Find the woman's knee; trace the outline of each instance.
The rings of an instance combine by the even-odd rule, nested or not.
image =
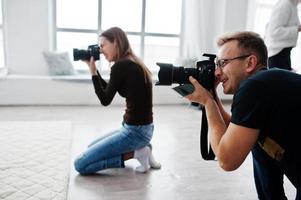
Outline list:
[[[74,167],[76,171],[80,173],[83,172],[84,168],[81,161],[79,160],[81,159],[76,159],[74,162]]]
[[[86,169],[87,165],[86,167],[85,161],[83,155],[81,155],[76,159],[75,159],[74,163],[74,167],[76,171],[82,175],[83,175],[87,174]]]

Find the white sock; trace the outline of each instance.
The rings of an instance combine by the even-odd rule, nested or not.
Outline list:
[[[135,150],[134,154],[134,158],[138,160],[141,165],[137,167],[136,166],[136,171],[143,173],[147,172],[150,168],[150,163],[149,163],[151,152],[150,148],[146,146],[147,147],[140,148],[142,149]]]
[[[161,164],[155,160],[154,155],[153,157],[152,151],[149,158],[149,163],[151,167],[152,168],[156,169],[160,169],[161,168]]]

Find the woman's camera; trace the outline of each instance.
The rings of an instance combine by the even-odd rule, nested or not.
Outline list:
[[[100,53],[100,47],[96,44],[94,45],[89,45],[87,50],[78,49],[74,48],[73,51],[73,57],[74,61],[83,60],[91,60],[89,59],[93,56],[95,60],[99,60],[100,55],[101,51]]]

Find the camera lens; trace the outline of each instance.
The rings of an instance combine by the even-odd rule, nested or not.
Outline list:
[[[195,68],[194,68],[174,67],[172,64],[162,63],[157,63],[157,64],[160,68],[159,72],[158,73],[158,77],[159,81],[155,84],[158,85],[170,85],[174,83],[182,84],[186,83],[190,83],[189,78],[189,76],[192,76],[196,78],[198,77],[199,70]]]
[[[173,80],[172,69],[173,71],[173,65],[171,64],[161,63],[157,63],[157,64],[160,68],[159,72],[158,73],[158,77],[159,81],[155,84],[158,85],[171,85]]]
[[[84,50],[77,49],[73,49],[73,57],[74,61],[83,60],[88,60],[90,59],[90,55],[88,51]]]
[[[185,71],[184,67],[173,67],[173,83],[177,83],[182,84],[186,82],[187,82],[189,74],[185,73],[187,71]]]
[[[100,56],[99,57],[100,52],[101,54],[99,46],[97,44],[95,45],[89,45],[87,50],[78,49],[74,48],[73,51],[73,57],[74,61],[83,60],[91,60],[89,59],[93,56],[95,60],[99,60]]]

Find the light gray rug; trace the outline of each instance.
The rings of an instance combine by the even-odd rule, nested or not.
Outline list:
[[[69,175],[71,138],[71,121],[13,121],[3,122],[0,122],[0,199],[9,200],[63,200],[67,199],[67,195]]]

